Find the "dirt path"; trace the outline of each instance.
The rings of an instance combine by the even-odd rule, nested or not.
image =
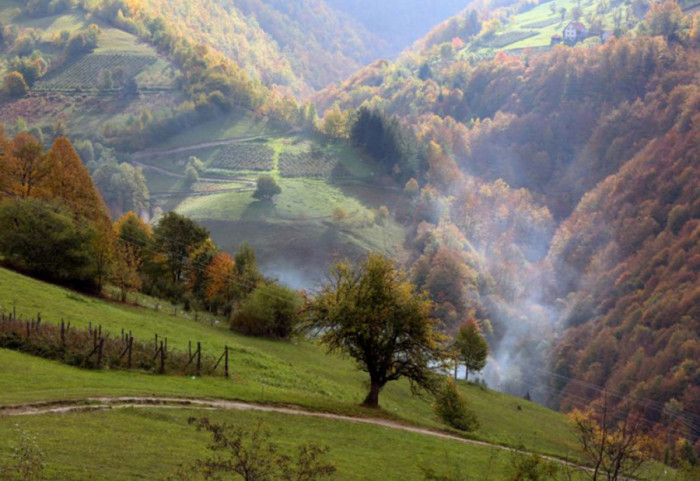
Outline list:
[[[369,417],[356,417],[317,411],[312,411],[292,406],[281,406],[214,399],[153,397],[94,397],[79,401],[30,404],[4,407],[0,407],[0,417],[10,417],[49,414],[65,414],[79,412],[130,408],[143,409],[187,409],[251,411],[303,416],[372,425],[476,446],[511,452],[517,451],[516,449],[488,442],[468,439],[436,430],[414,426],[391,420]],[[544,459],[577,469],[585,468],[551,456],[540,456]]]
[[[216,147],[270,138],[272,134],[262,134],[253,136],[232,138],[187,145],[185,146],[170,149],[154,150],[145,150],[134,153],[131,157],[133,159],[138,159],[147,157],[169,155],[182,153],[199,150],[207,148]],[[284,136],[299,132],[299,129],[291,129],[280,134],[280,136]]]
[[[226,184],[237,183],[247,184],[254,187],[256,183],[254,180],[240,177],[220,178],[200,177],[199,180],[201,182]],[[165,176],[181,179],[185,177],[184,174],[180,174],[149,164],[144,163],[137,161],[132,161],[131,164],[144,170],[149,170]]]
[[[270,136],[268,135],[258,135],[255,136],[236,138],[205,142],[169,149],[157,150],[146,150],[134,153],[131,159],[138,159],[148,157],[169,155],[189,152],[203,149],[239,143],[267,138]]]

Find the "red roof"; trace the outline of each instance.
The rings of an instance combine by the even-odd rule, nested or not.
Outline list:
[[[586,29],[585,25],[579,22],[571,22],[569,25],[574,27],[577,31],[585,31]]]

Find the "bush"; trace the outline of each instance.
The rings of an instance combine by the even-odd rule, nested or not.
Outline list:
[[[260,175],[257,180],[257,187],[253,195],[254,199],[265,200],[269,200],[276,195],[281,194],[281,189],[273,177],[269,175]]]
[[[436,401],[433,407],[434,410],[441,420],[452,427],[463,431],[470,432],[475,431],[479,426],[476,414],[469,408],[466,400],[458,391],[455,382],[450,378],[436,396]]]
[[[33,275],[50,280],[69,283],[78,286],[87,286],[96,281],[97,273],[95,242],[96,232],[92,226],[74,221],[74,216],[65,209],[31,199],[19,199],[0,203],[0,230],[3,234],[0,238],[0,253],[5,257],[5,261],[14,267]]]
[[[187,188],[191,188],[193,185],[199,181],[199,175],[196,169],[192,165],[188,165],[185,170],[184,175],[185,184]]]
[[[298,312],[301,305],[300,299],[296,292],[292,290],[274,283],[259,285],[242,303],[232,316],[231,329],[243,334],[271,338],[286,338],[290,337],[299,320]]]
[[[8,95],[12,97],[21,97],[27,94],[29,88],[23,76],[20,72],[14,71],[9,73],[5,76],[3,88]]]

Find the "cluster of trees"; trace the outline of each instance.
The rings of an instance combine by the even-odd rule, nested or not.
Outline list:
[[[130,211],[115,223],[114,228],[121,263],[112,278],[121,290],[124,301],[129,291],[138,289],[150,295],[184,302],[187,309],[198,308],[222,314],[230,319],[232,328],[245,334],[275,338],[287,338],[292,335],[299,320],[300,297],[297,293],[263,277],[259,270],[255,253],[248,244],[242,244],[234,256],[219,251],[206,229],[190,219],[174,212],[169,212],[158,221],[153,229]]]
[[[363,107],[359,109],[350,129],[350,140],[378,161],[383,166],[384,170],[406,180],[416,175],[420,168],[420,155],[415,135],[405,126],[400,123],[396,117],[387,116],[382,111]]]
[[[69,141],[64,137],[57,138],[49,150],[45,152],[41,143],[29,134],[21,133],[10,139],[0,130],[0,223],[3,234],[0,249],[6,263],[37,276],[89,288],[100,288],[108,277],[111,252],[111,224],[108,212],[86,169]]]
[[[17,56],[8,59],[8,71],[3,81],[3,92],[10,97],[20,97],[26,95],[35,82],[48,73],[50,64],[44,59],[41,51],[36,48],[41,40],[41,32],[36,29],[26,29],[20,33],[16,34],[13,46],[10,51]],[[57,60],[53,61],[50,67],[55,70],[64,62],[74,56],[91,52],[96,48],[100,30],[96,24],[92,24],[83,30],[77,31],[72,34],[67,31],[62,32],[56,37],[55,46],[63,49],[64,55]],[[10,41],[11,31],[9,36],[0,36],[0,40]],[[0,30],[4,29],[0,25]]]
[[[74,6],[75,2],[74,0],[23,0],[27,14],[33,17],[40,17],[53,15],[57,15],[68,10]]]
[[[258,269],[254,251],[244,243],[234,258],[218,251],[207,230],[188,218],[172,212],[161,218],[153,229],[130,210],[112,225],[108,210],[75,149],[67,138],[59,136],[47,152],[37,139],[24,132],[8,139],[0,132],[0,228],[0,255],[6,265],[45,279],[99,292],[107,281],[119,287],[123,302],[130,291],[139,290],[155,296],[185,301],[186,305],[219,312],[231,316],[233,327],[248,334],[284,338],[290,336],[298,320],[299,296],[294,292],[263,278]]]

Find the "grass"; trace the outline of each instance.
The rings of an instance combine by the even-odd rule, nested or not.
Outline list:
[[[511,18],[512,20],[497,31],[493,38],[478,42],[467,49],[477,50],[482,49],[494,49],[517,50],[528,48],[542,48],[550,46],[552,34],[562,34],[564,28],[572,19],[571,13],[574,7],[579,6],[579,0],[558,0],[554,2],[541,3],[526,12],[516,14]],[[598,3],[591,0],[583,0],[580,4],[583,14],[581,21],[586,24],[585,16],[590,13],[595,14]],[[604,15],[606,29],[613,29],[613,8],[611,7]],[[566,8],[565,17],[562,21],[560,8]],[[554,14],[551,10],[552,5],[556,6]]]
[[[327,265],[340,257],[357,257],[368,251],[382,252],[388,255],[397,255],[404,240],[403,228],[391,219],[381,226],[373,222],[374,210],[384,203],[391,206],[395,192],[377,194],[377,190],[367,195],[368,190],[335,184],[324,179],[298,178],[281,178],[278,158],[282,152],[303,153],[318,149],[324,157],[337,160],[356,182],[364,185],[374,177],[375,166],[347,144],[325,143],[321,139],[305,134],[277,134],[270,130],[256,130],[265,126],[250,123],[254,118],[240,112],[217,125],[199,126],[184,134],[192,148],[171,152],[167,149],[182,149],[185,142],[180,138],[177,143],[163,143],[152,150],[153,154],[146,161],[170,172],[181,173],[189,156],[196,155],[208,166],[202,177],[241,178],[253,181],[262,173],[272,174],[277,180],[283,192],[271,202],[261,202],[254,199],[250,188],[216,193],[216,187],[224,188],[222,184],[214,184],[210,195],[168,197],[159,201],[164,210],[176,210],[204,224],[211,232],[213,238],[224,251],[235,251],[243,241],[250,242],[261,258],[266,273],[284,280],[295,287],[312,287],[315,281],[327,271]],[[238,131],[256,132],[260,139],[240,145],[258,145],[273,149],[272,164],[268,171],[233,170],[224,168],[215,162],[222,149],[235,149],[238,145],[210,146],[205,143],[234,136],[234,127],[239,122]],[[148,185],[152,192],[164,193],[184,190],[181,181],[152,171],[146,171]],[[335,209],[342,209],[348,217],[339,223],[332,220]]]
[[[212,141],[270,135],[275,133],[277,129],[268,119],[241,108],[235,110],[226,117],[218,118],[214,120],[199,123],[195,126],[154,146],[155,150],[169,149],[188,146]]]
[[[157,51],[151,46],[141,41],[134,35],[119,29],[103,24],[100,25],[101,32],[98,41],[98,47],[93,53],[127,53],[153,56],[157,55]]]
[[[307,341],[277,342],[236,335],[221,325],[215,326],[175,317],[164,312],[126,306],[83,296],[55,286],[47,285],[0,268],[0,303],[6,311],[16,302],[19,312],[33,313],[40,311],[45,322],[55,322],[63,318],[83,327],[90,321],[117,335],[122,328],[132,330],[136,338],[151,339],[155,333],[168,337],[170,347],[182,350],[189,339],[202,341],[204,351],[221,350],[225,344],[232,347],[231,367],[233,375],[231,380],[216,377],[190,378],[121,371],[88,371],[14,352],[0,349],[0,404],[76,399],[99,395],[154,395],[212,397],[253,401],[295,404],[309,408],[356,415],[377,415],[357,405],[364,398],[366,378],[349,360],[333,355],[327,355],[321,347]],[[476,438],[513,446],[522,444],[535,451],[563,456],[576,448],[570,427],[563,416],[533,403],[461,383],[461,388],[471,402],[481,421],[482,427],[474,434]],[[431,427],[442,426],[432,415],[429,399],[412,397],[407,382],[394,382],[385,387],[380,398],[383,415]]]
[[[251,430],[260,421],[269,429],[272,441],[285,453],[294,454],[296,446],[311,442],[330,447],[326,460],[337,467],[333,480],[360,480],[377,479],[380,472],[382,480],[423,480],[419,465],[446,472],[448,466],[457,465],[460,471],[482,479],[488,469],[495,479],[503,479],[509,469],[511,455],[506,452],[377,427],[324,419],[308,418],[271,413],[229,412],[208,412],[188,409],[166,410],[128,408],[106,412],[94,412],[64,415],[46,415],[23,418],[18,422],[23,431],[37,434],[38,443],[46,458],[46,474],[48,479],[95,480],[163,479],[174,472],[179,464],[188,464],[207,455],[205,447],[210,438],[207,433],[199,432],[187,424],[187,417],[207,416],[215,422],[225,422]],[[0,419],[0,457],[9,451],[18,430],[14,425],[16,419]]]

